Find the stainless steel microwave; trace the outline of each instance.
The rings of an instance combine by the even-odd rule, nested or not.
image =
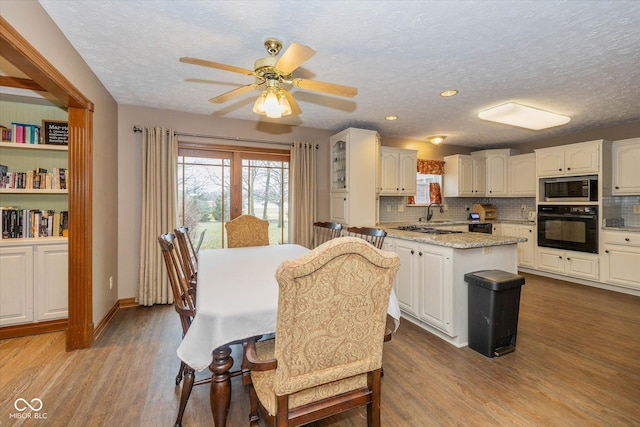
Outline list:
[[[596,176],[584,176],[580,177],[571,177],[549,178],[544,180],[544,200],[548,202],[594,202],[598,200],[598,181]]]

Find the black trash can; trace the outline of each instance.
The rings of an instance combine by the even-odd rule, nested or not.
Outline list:
[[[524,277],[514,274],[499,270],[484,270],[465,274],[465,280],[468,284],[468,339],[469,347],[488,357],[500,356],[511,352],[515,350],[521,288],[525,281]]]

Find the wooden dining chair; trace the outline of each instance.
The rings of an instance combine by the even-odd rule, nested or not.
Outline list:
[[[225,223],[225,227],[227,234],[227,247],[232,248],[238,247],[261,246],[269,245],[269,233],[268,235],[269,222],[252,215],[242,215],[234,219]]]
[[[381,376],[382,356],[388,305],[393,280],[400,266],[399,258],[395,253],[381,251],[359,238],[344,237],[332,240],[296,259],[284,261],[277,270],[279,293],[276,332],[272,347],[264,346],[258,350],[252,342],[248,344],[246,354],[252,382],[249,388],[252,410],[250,421],[252,426],[257,426],[259,421],[258,411],[252,411],[258,405],[266,420],[279,426],[296,426],[310,423],[358,406],[367,405],[367,426],[380,426]]]
[[[168,233],[158,237],[174,300],[174,307],[180,318],[183,338],[187,332],[196,314],[195,295],[195,289],[190,285],[189,280],[188,272],[184,271],[183,264],[181,257],[176,248],[176,238],[174,234]],[[210,378],[195,382],[195,370],[181,361],[180,370],[176,379],[176,386],[184,379],[182,388],[178,414],[174,426],[177,427],[181,426],[185,408],[194,385],[210,382]]]
[[[343,228],[342,224],[333,222],[314,222],[314,231],[313,246],[314,248],[320,245],[325,242],[340,236]]]
[[[179,316],[182,329],[182,337],[186,334],[196,314],[196,290],[189,281],[189,273],[184,268],[184,264],[176,244],[178,240],[175,234],[167,233],[158,237],[174,300],[174,307]],[[186,406],[192,390],[194,386],[210,383],[211,377],[195,381],[195,370],[181,361],[180,368],[174,384],[178,385],[184,380],[182,387],[178,413],[174,427],[180,427]],[[248,342],[262,340],[262,334],[228,343],[231,346],[239,346],[242,350],[242,363],[240,369],[230,372],[231,378],[242,374],[242,381],[244,385],[251,386],[251,380],[248,370],[244,349]],[[268,348],[271,344],[267,341],[257,343],[254,347],[261,351],[264,346]]]
[[[175,237],[176,243],[177,241],[178,251],[183,267],[192,286],[197,286],[197,253],[195,249],[190,236],[188,227],[183,226],[174,229]]]
[[[357,237],[365,240],[377,248],[382,250],[383,243],[385,238],[387,234],[384,230],[376,228],[364,227],[348,227],[347,230],[347,236]]]

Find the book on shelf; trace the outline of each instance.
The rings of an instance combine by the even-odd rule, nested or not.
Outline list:
[[[17,143],[32,144],[41,144],[41,127],[37,125],[33,124],[28,124],[22,123],[12,122],[11,137],[11,142]]]
[[[11,142],[12,140],[12,133],[11,129],[8,128],[0,125],[1,135],[1,141],[4,142]]]
[[[0,188],[9,189],[63,190],[67,190],[67,184],[68,170],[64,168],[52,168],[51,172],[43,168],[39,168],[24,172],[19,172],[7,171],[5,165],[3,173],[3,165],[0,165]]]
[[[56,212],[52,210],[28,209],[22,209],[14,207],[0,207],[0,233],[3,239],[22,238],[56,237],[68,235],[68,216],[68,211]]]

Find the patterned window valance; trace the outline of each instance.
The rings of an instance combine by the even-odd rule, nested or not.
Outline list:
[[[444,175],[444,166],[445,162],[440,160],[436,160],[418,159],[417,162],[417,172],[423,174]]]

